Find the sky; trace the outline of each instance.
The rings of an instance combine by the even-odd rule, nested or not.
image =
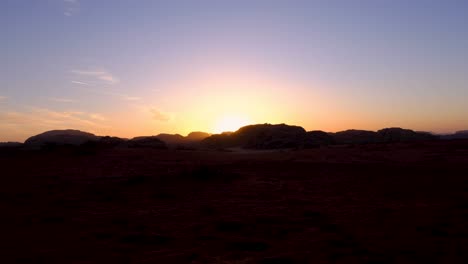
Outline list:
[[[331,132],[349,129],[377,130],[386,127],[401,127],[437,133],[447,133],[468,128],[468,1],[374,0],[351,1],[239,0],[234,1],[178,0],[1,0],[0,8],[0,141],[22,141],[31,136],[48,130],[74,128],[102,135],[128,137],[166,133],[186,134],[192,131],[219,132],[252,123],[285,123],[303,126],[307,130],[322,130]]]

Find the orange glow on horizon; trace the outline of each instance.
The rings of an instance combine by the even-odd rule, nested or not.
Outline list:
[[[213,133],[233,132],[237,130],[241,127],[248,125],[252,124],[251,123],[250,119],[246,117],[238,115],[225,115],[227,116],[223,116],[218,120],[217,120],[213,129]]]

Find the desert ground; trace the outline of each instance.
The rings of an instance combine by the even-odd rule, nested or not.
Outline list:
[[[1,182],[0,186],[1,230],[0,262],[5,263],[301,263],[468,263],[468,140],[335,146],[304,150],[254,151],[194,151],[139,149],[113,149],[90,151],[63,149],[44,151],[0,151]]]

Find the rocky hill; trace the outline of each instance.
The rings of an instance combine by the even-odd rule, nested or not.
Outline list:
[[[438,137],[426,132],[416,132],[412,130],[399,128],[386,128],[381,130],[377,131],[378,137],[380,142],[400,142],[415,141],[434,140],[438,139]]]
[[[167,147],[166,143],[159,139],[158,137],[154,136],[149,136],[147,137],[137,137],[130,140],[125,143],[125,147],[126,146],[130,148],[148,148],[163,149],[167,149]]]
[[[77,130],[70,130],[54,130],[45,132],[29,138],[24,143],[25,147],[30,148],[41,148],[47,145],[58,145],[56,146],[65,145],[71,145],[76,146],[81,145],[89,141],[97,141],[101,138],[91,133],[81,131]]]
[[[275,125],[269,124],[259,124],[253,125],[245,126],[232,133],[226,133],[210,136],[202,141],[203,146],[211,148],[220,148],[239,147],[249,149],[270,149],[291,148],[295,148],[303,146],[304,142],[307,138],[307,132],[302,127],[296,126],[291,126],[284,124],[279,124]]]
[[[445,140],[460,139],[468,139],[468,130],[461,130],[463,131],[458,131],[455,133],[454,134],[442,135],[441,138]]]

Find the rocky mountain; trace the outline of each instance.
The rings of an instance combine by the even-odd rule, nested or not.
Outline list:
[[[156,137],[165,142],[168,146],[172,148],[183,149],[192,149],[197,147],[201,140],[202,140],[212,135],[204,132],[192,132],[185,136],[185,137],[179,134],[160,134],[156,136]]]
[[[201,142],[201,146],[204,147],[212,149],[216,149],[234,147],[236,146],[234,139],[235,138],[230,136],[234,133],[230,132],[224,132],[221,134],[215,134],[202,140]]]
[[[169,134],[163,133],[156,136],[157,138],[163,141],[167,144],[171,145],[184,143],[186,141],[184,137],[182,135],[178,134]]]
[[[362,130],[348,130],[334,133],[330,133],[334,139],[336,144],[358,144],[381,143],[402,142],[413,141],[436,140],[439,138],[427,132],[416,132],[412,130],[400,128],[392,127],[394,128],[388,128],[382,129],[376,132],[372,131]]]
[[[438,139],[438,137],[426,132],[416,132],[412,130],[399,128],[387,128],[377,131],[378,137],[380,142],[396,142],[417,141],[430,140],[434,140]]]
[[[116,137],[99,137],[93,134],[77,130],[53,130],[28,138],[23,145],[30,149],[40,149],[44,147],[59,146],[77,146],[85,144],[89,148],[106,148],[121,147],[140,148],[144,147],[162,149],[170,148],[184,150],[191,150],[201,148],[217,149],[222,148],[269,149],[308,148],[312,148],[336,144],[356,144],[383,143],[430,140],[468,138],[468,131],[460,131],[452,135],[447,135],[439,137],[426,132],[417,132],[412,130],[399,128],[386,128],[376,132],[364,130],[349,130],[332,133],[317,130],[308,132],[302,127],[283,124],[258,124],[241,127],[238,131],[212,135],[202,132],[192,132],[185,137],[179,134],[160,134],[156,136],[138,137],[129,140]],[[17,145],[19,143],[0,143],[0,147]]]
[[[351,130],[339,131],[341,132],[331,133],[331,134],[336,144],[356,144],[375,143],[379,142],[379,136],[376,132],[372,131],[362,130],[349,129]]]
[[[307,132],[301,127],[282,124],[277,125],[265,124],[260,124],[242,127],[236,132],[213,135],[207,138],[202,141],[202,146],[209,148],[226,148],[239,147],[249,149],[271,149],[294,148],[311,148],[336,144],[358,144],[381,143],[429,140],[437,140],[438,137],[426,132],[416,132],[408,129],[396,128],[388,128],[377,131],[357,130],[349,130],[333,133],[329,133],[322,131],[311,131]]]
[[[188,134],[185,138],[188,141],[200,141],[210,136],[211,136],[211,134],[203,132],[196,131],[198,132],[192,132]]]
[[[148,136],[146,137],[137,137],[132,139],[125,142],[125,146],[131,148],[148,148],[163,149],[167,149],[167,147],[166,143],[161,140],[156,136]]]
[[[45,132],[29,138],[24,143],[25,147],[30,148],[41,148],[47,145],[54,145],[58,146],[63,145],[72,145],[77,146],[85,143],[89,141],[98,141],[99,137],[91,133],[75,130],[54,130]]]
[[[451,134],[441,135],[440,138],[444,140],[462,139],[468,139],[468,130],[464,130],[460,131],[455,132],[457,133]]]
[[[125,143],[129,140],[123,138],[107,136],[102,136],[104,137],[100,137],[98,141],[87,142],[93,144],[93,142],[95,146],[103,148],[109,148],[125,146]]]
[[[309,148],[323,146],[335,144],[335,140],[331,134],[323,131],[315,130],[317,131],[310,131],[305,134],[307,134],[304,141],[304,146],[305,148]]]
[[[275,125],[269,124],[259,124],[253,125],[245,126],[234,132],[213,135],[203,140],[202,145],[209,148],[219,148],[240,147],[248,149],[270,149],[291,148],[295,148],[304,146],[304,141],[307,137],[307,132],[302,127],[296,126],[291,126],[284,124],[279,124]]]
[[[23,143],[17,142],[0,142],[0,148],[15,148],[23,146]]]

